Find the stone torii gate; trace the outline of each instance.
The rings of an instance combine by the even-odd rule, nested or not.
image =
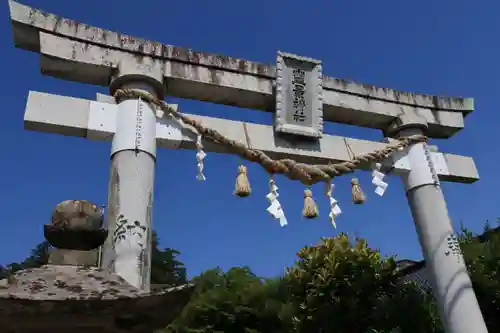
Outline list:
[[[473,99],[449,98],[400,92],[390,89],[358,84],[322,75],[321,62],[311,59],[278,52],[276,67],[240,59],[195,51],[145,40],[75,22],[9,0],[15,47],[40,53],[42,73],[67,80],[109,87],[111,96],[121,89],[134,89],[160,100],[166,95],[271,112],[275,112],[275,127],[194,115],[187,116],[235,141],[262,152],[273,158],[291,158],[299,162],[325,164],[350,161],[352,153],[357,156],[386,147],[392,139],[424,134],[431,138],[449,138],[464,127],[464,117],[473,110]],[[148,292],[149,288],[153,191],[156,148],[197,149],[197,137],[173,119],[143,100],[129,97],[116,100],[110,96],[98,94],[97,101],[30,91],[24,117],[25,129],[100,140],[112,141],[111,168],[108,203],[108,217],[110,234],[103,250],[102,266],[114,271],[132,285]],[[479,179],[473,158],[439,152],[421,141],[387,159],[385,166],[402,177],[444,326],[449,333],[483,333],[487,332],[461,253],[458,249],[439,182],[444,181],[471,183]],[[374,142],[348,138],[350,153],[343,137],[322,134],[323,120],[383,130],[386,142]],[[121,245],[121,230],[125,226],[138,229],[126,247]],[[203,140],[205,151],[227,152],[227,147]],[[304,90],[298,98],[291,82],[301,78]]]

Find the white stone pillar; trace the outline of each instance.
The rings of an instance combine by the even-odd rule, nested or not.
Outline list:
[[[147,103],[141,100],[132,98],[118,101],[117,128],[112,142],[111,163],[107,212],[109,235],[103,250],[102,267],[112,271],[125,279],[130,284],[144,291],[150,291],[150,283],[152,228],[152,217],[156,152],[156,111]],[[136,59],[137,63],[131,61],[122,63],[111,85],[111,93],[123,88],[136,89],[151,94],[156,97],[163,98],[163,88],[162,83],[163,71],[161,66],[154,66],[155,61],[147,58]],[[143,66],[149,62],[150,66]]]
[[[402,174],[402,178],[406,193],[425,261],[426,270],[439,310],[442,323],[447,333],[488,333],[487,329],[477,300],[472,285],[447,209],[446,203],[429,149],[426,143],[418,143],[411,146],[406,153],[411,170]],[[401,116],[391,130],[399,136],[419,135],[425,133],[427,126],[425,121],[416,117]]]

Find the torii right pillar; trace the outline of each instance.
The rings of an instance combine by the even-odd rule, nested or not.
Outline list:
[[[487,329],[455,234],[451,222],[444,197],[427,143],[418,143],[407,149],[407,158],[412,170],[401,175],[421,246],[426,265],[426,269],[439,310],[442,323],[447,333],[488,333]],[[401,137],[426,133],[427,123],[419,117],[402,115],[389,127],[388,136]]]

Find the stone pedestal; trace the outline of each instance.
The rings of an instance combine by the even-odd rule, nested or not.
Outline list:
[[[126,332],[141,333],[150,333],[167,326],[182,310],[189,300],[193,290],[192,286],[188,285],[146,293],[131,285],[118,275],[96,267],[97,257],[97,248],[104,242],[107,231],[102,228],[102,218],[94,205],[86,201],[66,201],[57,206],[50,225],[46,225],[44,230],[47,240],[56,248],[50,256],[50,264],[38,268],[22,270],[0,282],[0,331],[7,333],[83,333],[91,332],[114,333]]]
[[[49,260],[49,264],[53,265],[57,265],[63,263],[64,265],[97,267],[99,254],[98,250],[83,251],[62,249],[55,249],[50,253]]]

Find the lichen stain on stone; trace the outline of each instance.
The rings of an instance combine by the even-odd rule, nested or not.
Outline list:
[[[171,52],[170,52],[173,59],[174,59],[187,62],[189,60],[188,49],[182,48],[183,47],[172,46],[171,48]]]
[[[110,220],[116,220],[116,217],[120,210],[119,200],[120,186],[120,178],[118,170],[115,164],[113,163],[111,171],[110,184],[109,194],[108,198],[109,208],[108,208],[110,212],[109,216]]]
[[[365,90],[366,94],[371,94],[369,93],[377,90],[377,87],[371,84],[357,84],[359,85]],[[352,83],[356,84],[353,82],[351,82],[352,85]]]
[[[194,51],[190,50],[189,50],[187,54],[188,56],[188,60],[191,62],[196,63],[200,63],[200,59],[203,55],[199,52]]]
[[[152,220],[153,199],[153,193],[151,189],[148,194],[148,202],[146,216],[146,224],[149,228],[151,226]]]
[[[394,96],[396,100],[396,101],[400,101],[401,99],[401,93],[398,91],[394,91]],[[384,91],[384,93],[388,94],[387,93],[387,92]]]
[[[33,8],[32,7],[29,11],[28,18],[29,19],[28,21],[30,25],[35,25],[36,19],[37,10]]]
[[[210,83],[217,85],[221,84],[220,83],[220,80],[217,74],[218,74],[217,71],[218,70],[212,69],[209,70],[210,76]]]
[[[91,37],[91,41],[93,41],[93,42],[99,39],[101,29],[100,29],[96,27],[93,27],[91,28],[92,32]]]
[[[62,22],[62,19],[59,17],[55,17],[54,21],[54,25],[52,30],[55,32],[57,32],[58,31],[60,26]]]
[[[176,62],[171,62],[171,76],[179,78],[185,78],[187,77],[186,72],[186,67],[184,64]],[[199,79],[198,69],[194,68],[191,73],[196,81]]]
[[[109,31],[107,30],[103,30],[102,33],[102,39],[104,43],[107,43],[108,35]]]
[[[440,106],[440,102],[438,97],[437,96],[433,96],[432,99],[432,103],[435,109],[438,109]]]
[[[162,55],[162,44],[157,42],[149,41],[145,41],[142,45],[143,51],[140,51],[147,55],[155,57],[158,57]]]
[[[392,99],[404,104],[417,105],[421,104],[424,102],[432,104],[432,107],[437,109],[450,108],[456,105],[464,106],[464,100],[461,98],[452,98],[435,96],[435,95],[422,94],[411,92],[398,91],[390,88],[380,87],[370,84],[357,83],[345,79],[325,77],[324,82],[332,82],[334,86],[339,86],[344,91],[350,93],[357,93],[348,87],[350,85],[354,85],[360,87],[364,90],[362,93],[366,98],[374,98],[390,100]]]
[[[72,50],[71,54],[72,60],[76,60],[77,52],[76,48],[76,44],[72,44]]]
[[[162,57],[192,64],[204,65],[204,66],[227,69],[231,71],[247,73],[266,76],[270,76],[273,68],[264,64],[252,62],[245,60],[222,55],[216,54],[211,54],[175,46],[162,45],[163,48],[161,53]]]
[[[72,30],[72,34],[75,38],[78,34],[78,31],[80,24],[75,21],[68,19],[63,19],[62,23],[70,29]]]
[[[270,74],[269,67],[264,64],[260,63],[252,63],[252,70],[255,66],[256,68],[256,73],[262,75],[268,75]]]
[[[127,35],[122,35],[122,38],[125,49],[129,47],[133,49],[135,48],[136,40]]]
[[[169,46],[164,44],[160,44],[161,50],[161,54],[160,54],[162,58],[166,58],[168,59],[170,55],[170,50]]]
[[[220,55],[212,55],[210,61],[210,65],[216,67],[221,68],[231,68],[231,58]]]
[[[134,57],[137,61],[138,63],[142,63],[144,61],[144,57],[143,54],[134,53]],[[144,44],[139,44],[137,47],[137,51],[140,53],[144,53]]]
[[[122,47],[123,47],[123,35],[122,37],[121,33],[117,32],[116,34],[119,46]]]
[[[448,98],[451,105],[451,103],[459,104],[460,106],[464,106],[465,104],[465,100],[466,99],[462,98],[450,97],[452,98]]]
[[[136,52],[135,56],[137,59],[146,55],[156,55],[156,46],[154,46],[154,43],[147,40],[141,38],[137,38],[126,35],[120,35],[120,45],[124,48],[130,50],[128,51]]]
[[[350,83],[350,82],[346,81],[348,80],[337,78],[331,78],[331,81],[336,85],[341,85],[345,90]]]
[[[29,21],[31,25],[34,25],[37,16],[41,16],[47,19],[52,16],[53,17],[57,18],[58,17],[54,15],[44,11],[34,8],[30,8],[28,15]]]
[[[148,193],[148,203],[146,211],[146,219],[145,223],[148,228],[147,231],[146,241],[146,245],[142,252],[141,251],[142,257],[142,267],[141,267],[142,285],[143,287],[149,285],[150,277],[151,255],[152,247],[151,249],[152,237],[152,222],[153,200],[153,190],[151,189]]]
[[[238,70],[239,70],[243,72],[247,71],[248,65],[248,63],[244,60],[243,59],[239,59],[238,62]]]

